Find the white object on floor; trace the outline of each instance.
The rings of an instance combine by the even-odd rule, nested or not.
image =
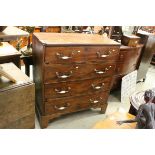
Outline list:
[[[128,102],[129,97],[133,94],[131,93],[134,93],[136,89],[137,74],[137,70],[134,71],[128,74],[122,78],[121,93],[121,103],[125,103]]]

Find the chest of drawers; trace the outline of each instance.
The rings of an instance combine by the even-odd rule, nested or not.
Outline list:
[[[49,120],[60,116],[66,114],[87,109],[92,108],[101,108],[101,112],[105,112],[107,105],[107,101],[116,66],[116,61],[118,61],[120,44],[109,39],[98,35],[82,34],[60,33],[35,33],[33,36],[33,41],[34,75],[34,79],[36,86],[36,107],[39,120],[41,128],[47,127]]]

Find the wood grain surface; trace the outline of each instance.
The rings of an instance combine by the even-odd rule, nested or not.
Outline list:
[[[83,44],[88,45],[86,44],[91,45],[102,45],[100,44],[109,45],[120,45],[120,44],[112,40],[107,37],[104,37],[100,35],[94,34],[90,34],[74,33],[47,33],[41,32],[43,33],[34,33],[34,34],[40,41],[41,42],[48,45],[48,44],[57,45],[63,45],[61,44],[70,45],[75,45],[73,44],[80,45],[85,45]]]

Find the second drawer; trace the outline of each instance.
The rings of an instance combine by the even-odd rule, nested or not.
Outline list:
[[[106,77],[108,78],[101,78],[85,80],[78,81],[72,82],[64,82],[58,83],[46,84],[44,85],[45,93],[45,98],[57,98],[71,96],[76,96],[86,94],[92,94],[96,92],[109,90],[112,79],[111,77]]]
[[[44,76],[44,81],[45,83],[49,83],[65,81],[70,81],[81,80],[95,78],[99,78],[107,76],[111,76],[115,73],[116,65],[113,63],[93,63],[86,63],[84,64],[75,64],[69,65],[65,64],[61,64],[45,65]]]

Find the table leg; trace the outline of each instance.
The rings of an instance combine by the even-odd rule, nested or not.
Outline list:
[[[25,64],[25,74],[28,76],[30,76],[30,65],[29,64]]]

